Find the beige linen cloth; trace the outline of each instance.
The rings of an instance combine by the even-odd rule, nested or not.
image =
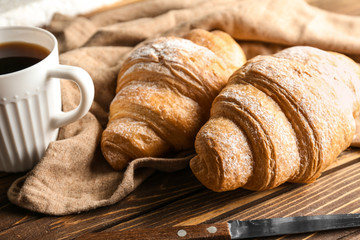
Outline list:
[[[146,39],[162,35],[174,35],[179,36],[194,28],[202,28],[208,30],[219,29],[225,31],[238,40],[249,58],[261,53],[266,54],[294,45],[307,45],[348,54],[356,59],[360,54],[360,18],[327,12],[311,6],[301,0],[181,0],[177,1],[159,0],[147,0],[97,13],[89,17],[81,16],[73,18],[57,14],[46,28],[55,34],[59,41],[61,63],[83,67],[92,76],[95,87],[95,99],[89,113],[80,120],[60,129],[58,140],[50,144],[44,157],[31,172],[14,182],[8,191],[8,200],[17,205],[38,212],[55,215],[62,215],[80,212],[116,203],[125,197],[155,171],[176,171],[187,167],[191,154],[182,153],[164,158],[147,158],[137,159],[130,163],[125,171],[114,171],[103,158],[99,146],[101,134],[107,123],[107,115],[110,103],[115,94],[116,78],[122,63],[134,46]],[[77,87],[69,81],[62,80],[63,102],[63,110],[67,111],[77,106],[79,99],[79,93]]]

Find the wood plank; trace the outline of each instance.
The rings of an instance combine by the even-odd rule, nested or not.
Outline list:
[[[360,190],[359,184],[360,182],[360,169],[355,169],[360,167],[360,162],[332,174],[326,175],[322,177],[313,183],[300,186],[275,198],[270,199],[260,205],[252,206],[243,211],[232,216],[242,220],[253,219],[291,216],[310,215],[337,213],[349,213],[356,212],[359,206],[356,203]],[[224,220],[228,220],[227,216]]]
[[[303,185],[293,184],[286,184],[275,189],[262,192],[254,192],[242,189],[224,193],[216,193],[206,189],[196,180],[189,169],[173,173],[157,173],[121,202],[112,206],[98,209],[81,214],[59,217],[42,216],[38,214],[33,215],[12,205],[5,209],[0,209],[0,216],[10,215],[6,226],[3,225],[0,234],[0,240],[16,234],[20,240],[25,236],[29,239],[37,239],[42,236],[51,239],[70,239],[88,232],[120,230],[142,226],[157,226],[190,225],[206,222],[216,222],[223,221],[225,216],[235,216],[239,212],[265,205],[269,201],[275,200],[287,193],[291,194]],[[341,170],[347,169],[357,163],[357,159],[360,154],[358,150],[350,149],[342,154],[339,158],[339,164],[325,172],[321,179],[327,176],[331,176]],[[351,203],[348,207],[352,207]]]
[[[66,216],[55,217],[51,216],[42,216],[37,219],[33,219],[23,224],[19,224],[15,226],[10,226],[2,231],[0,231],[0,239],[5,239],[11,236],[12,239],[38,239],[42,238],[49,239],[71,239],[84,233],[89,232],[100,231],[124,221],[135,218],[147,212],[155,211],[163,206],[187,197],[203,187],[194,177],[188,175],[188,171],[180,171],[175,173],[160,173],[155,174],[151,177],[134,192],[122,201],[117,204],[107,207],[96,209],[88,212]]]
[[[1,218],[0,225],[0,231],[7,229],[12,227],[38,218],[35,214],[14,205],[10,203],[7,197],[7,191],[13,181],[20,177],[24,175],[24,173],[11,174],[7,173],[2,173],[0,177],[0,220]]]
[[[160,209],[154,212],[150,212],[135,219],[123,222],[104,231],[120,231],[126,229],[131,229],[137,227],[151,226],[155,227],[170,226],[180,226],[204,223],[209,223],[220,222],[232,219],[251,219],[269,217],[280,217],[297,215],[312,214],[311,208],[318,207],[312,211],[319,214],[332,213],[342,213],[353,212],[357,210],[356,200],[359,193],[360,189],[355,187],[360,184],[360,164],[358,160],[359,152],[356,150],[350,150],[339,158],[343,164],[327,170],[319,180],[312,184],[295,184],[287,183],[275,189],[261,192],[253,192],[242,189],[223,193],[218,193],[212,192],[206,189],[199,191],[188,197],[167,205]],[[337,198],[333,200],[332,204],[326,202],[326,209],[321,208],[327,199],[324,197],[318,197],[322,194],[328,196],[336,194]],[[344,178],[339,181],[340,177]]]
[[[37,214],[21,208],[12,204],[7,201],[6,203],[2,203],[0,209],[0,231],[3,231],[18,225],[31,221],[38,219],[42,215]]]

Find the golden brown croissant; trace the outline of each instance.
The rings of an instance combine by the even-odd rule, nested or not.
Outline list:
[[[170,151],[179,151],[193,148],[196,133],[209,117],[211,103],[215,97],[225,85],[230,75],[245,62],[245,56],[239,45],[227,34],[219,31],[209,32],[202,30],[193,30],[183,38],[169,37],[163,37],[148,42],[134,51],[124,63],[118,77],[116,95],[110,106],[109,121],[107,126],[102,135],[101,146],[103,154],[107,160],[114,169],[123,169],[131,159],[148,156],[156,157],[162,156]]]
[[[304,183],[313,182],[320,176],[321,172],[335,160],[338,155],[350,145],[355,131],[355,119],[360,109],[360,73],[359,66],[344,55],[332,53],[309,47],[291,47],[271,56],[259,56],[250,60],[231,76],[228,84],[215,99],[212,106],[210,119],[201,129],[196,137],[195,146],[198,155],[191,159],[190,166],[196,177],[207,187],[215,191],[224,191],[231,190],[241,187],[252,190],[263,190],[273,188],[287,181]]]

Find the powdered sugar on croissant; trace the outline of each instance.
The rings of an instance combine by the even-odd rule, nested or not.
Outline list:
[[[168,37],[158,38],[145,43],[131,54],[124,64],[118,76],[116,95],[111,104],[108,124],[102,136],[101,145],[103,154],[112,167],[116,169],[123,169],[131,159],[142,157],[154,157],[163,156],[172,151],[179,151],[193,148],[196,133],[208,118],[212,101],[225,85],[230,75],[245,62],[245,56],[239,45],[227,34],[216,31],[211,33],[204,30],[193,30],[184,38]]]
[[[259,56],[250,60],[231,76],[228,84],[215,99],[211,111],[211,118],[202,128],[197,135],[195,145],[198,155],[190,161],[190,165],[193,172],[204,185],[215,191],[227,191],[242,187],[253,190],[263,190],[273,188],[287,181],[306,183],[314,181],[320,176],[321,172],[333,162],[339,154],[349,146],[353,138],[355,130],[355,118],[359,115],[360,105],[360,92],[359,66],[344,55],[332,53],[309,47],[291,47],[271,56]]]

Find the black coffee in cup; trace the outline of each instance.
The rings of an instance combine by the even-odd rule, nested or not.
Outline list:
[[[43,47],[35,44],[23,42],[7,42],[0,44],[0,74],[5,74],[10,73],[24,69],[33,65],[39,62],[47,56],[49,55],[50,51]]]

